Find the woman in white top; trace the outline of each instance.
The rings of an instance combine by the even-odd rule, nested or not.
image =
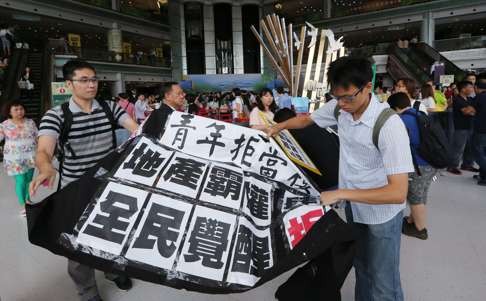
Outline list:
[[[267,126],[263,119],[264,117],[269,121],[273,121],[274,113],[277,108],[277,106],[274,100],[272,92],[270,89],[265,88],[262,89],[258,98],[257,99],[257,106],[251,111],[249,120],[249,124],[251,128],[261,130],[265,129]]]
[[[421,102],[426,108],[427,112],[434,112],[436,108],[436,105],[434,95],[434,88],[429,84],[424,84],[421,88],[421,93],[422,97]]]
[[[402,92],[406,94],[410,100],[412,107],[414,107],[414,104],[416,100],[416,83],[413,79],[407,78],[399,78],[395,84],[395,93],[400,92]],[[426,114],[428,114],[427,108],[421,103],[418,109]]]

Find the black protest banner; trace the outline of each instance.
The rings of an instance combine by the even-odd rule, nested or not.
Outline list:
[[[301,263],[318,258],[334,268],[325,271],[332,280],[329,290],[338,291],[350,267],[350,254],[353,249],[353,240],[349,228],[331,209],[322,207],[311,183],[283,154],[276,143],[246,129],[209,120],[198,119],[193,125],[196,129],[203,126],[210,130],[196,135],[176,133],[183,127],[169,127],[193,119],[181,113],[172,115],[163,137],[159,141],[145,136],[139,136],[119,150],[110,154],[81,178],[39,204],[28,206],[29,238],[31,242],[55,253],[99,269],[170,286],[209,293],[227,293],[244,291],[258,286]],[[235,145],[240,148],[239,155],[234,153]]]

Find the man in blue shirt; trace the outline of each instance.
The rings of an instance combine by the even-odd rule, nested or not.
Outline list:
[[[288,94],[287,91],[286,93],[282,87],[276,88],[279,95],[278,100],[278,105],[280,109],[286,108],[291,109],[292,109],[292,103],[291,98]]]
[[[389,97],[388,102],[391,108],[398,112],[405,125],[410,139],[410,147],[413,160],[415,165],[416,171],[409,174],[409,188],[407,196],[407,200],[410,206],[411,211],[410,216],[404,218],[402,228],[402,233],[406,235],[416,237],[424,240],[428,238],[428,232],[426,228],[426,204],[428,191],[433,178],[436,174],[437,170],[431,166],[426,160],[421,157],[418,150],[420,146],[420,131],[416,116],[422,113],[411,107],[411,101],[405,93],[397,93]]]
[[[482,73],[477,76],[475,90],[476,88],[476,96],[473,101],[473,105],[476,111],[476,116],[474,124],[474,130],[473,143],[476,157],[476,161],[480,167],[480,171],[478,181],[478,185],[486,186],[486,73]]]

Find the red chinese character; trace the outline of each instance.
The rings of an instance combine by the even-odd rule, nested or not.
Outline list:
[[[311,228],[324,214],[323,210],[320,208],[308,212],[303,215],[299,217],[295,217],[289,220],[289,227],[287,230],[291,240],[290,242],[293,249]],[[299,222],[300,219],[303,222]]]

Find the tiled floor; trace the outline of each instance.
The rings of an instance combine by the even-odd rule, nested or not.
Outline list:
[[[407,301],[455,301],[459,300],[476,301],[486,300],[486,187],[475,186],[471,173],[463,176],[443,175],[432,186],[430,193],[429,213],[430,219],[429,231],[430,237],[427,241],[403,237],[401,267],[402,283]],[[18,215],[19,211],[13,189],[13,181],[1,171],[0,176],[0,295],[1,301],[20,300],[46,301],[51,300],[76,300],[74,286],[66,273],[66,259],[52,254],[45,250],[28,244],[26,233],[26,220]],[[207,301],[211,300],[222,301],[253,300],[260,301],[274,300],[273,295],[276,288],[290,275],[288,273],[261,287],[242,294],[224,295],[208,295],[183,291],[139,281],[134,281],[134,288],[128,292],[121,292],[111,283],[103,279],[102,273],[98,273],[99,279],[98,284],[105,301],[120,300],[149,300]],[[353,299],[354,276],[351,272],[342,290],[343,301]]]

